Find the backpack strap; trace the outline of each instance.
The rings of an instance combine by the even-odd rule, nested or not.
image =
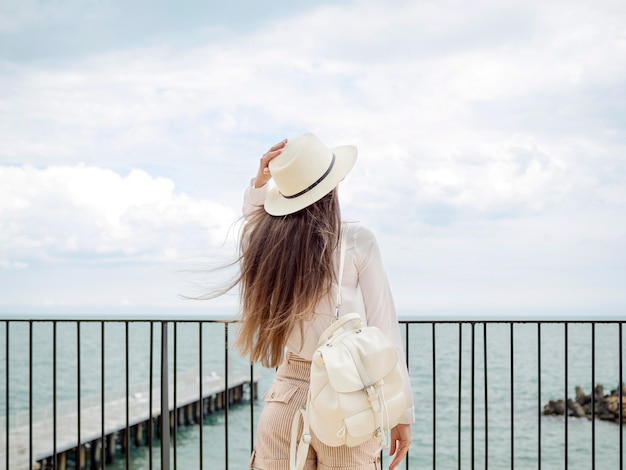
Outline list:
[[[341,293],[341,289],[344,269],[346,248],[347,234],[347,228],[343,224],[341,228],[340,249],[340,255],[337,282],[336,299],[335,320],[339,319],[339,307],[342,301]]]
[[[309,404],[310,394],[307,400],[306,408],[298,410],[294,415],[291,431],[290,456],[290,470],[303,470],[306,461],[311,440],[309,420]],[[297,436],[299,425],[299,423],[301,416],[303,421],[303,432],[299,440]],[[298,440],[301,442],[297,445]]]

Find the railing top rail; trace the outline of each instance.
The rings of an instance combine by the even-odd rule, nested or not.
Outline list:
[[[0,312],[0,321],[64,321],[99,322],[103,321],[158,322],[210,322],[233,323],[238,321],[238,315],[226,309],[220,312],[212,311],[181,311],[160,309],[139,311],[115,310],[93,313],[43,312],[39,313],[25,312],[20,313]],[[477,312],[473,314],[465,313],[421,313],[399,314],[398,318],[401,323],[530,323],[617,323],[626,322],[626,311],[622,313],[594,314],[550,313],[544,314],[528,313],[488,314]]]

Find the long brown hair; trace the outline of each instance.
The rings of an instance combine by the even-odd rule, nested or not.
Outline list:
[[[242,321],[236,344],[244,355],[249,354],[252,362],[260,362],[267,367],[276,367],[280,362],[287,339],[297,322],[311,316],[319,301],[330,293],[335,280],[334,253],[339,242],[341,219],[336,189],[317,202],[295,213],[279,217],[271,216],[261,207],[251,215],[242,230],[240,245],[240,295],[242,311]]]

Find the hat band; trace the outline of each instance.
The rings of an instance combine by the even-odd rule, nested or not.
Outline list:
[[[284,198],[288,199],[292,199],[300,196],[306,193],[314,188],[324,180],[328,175],[331,171],[334,165],[335,161],[335,153],[332,154],[332,159],[328,168],[322,176],[315,182],[305,189],[295,194],[289,196],[283,195],[285,194],[280,193]]]

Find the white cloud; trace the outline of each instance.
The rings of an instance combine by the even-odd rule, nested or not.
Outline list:
[[[467,149],[460,149],[461,153],[432,162],[431,166],[419,165],[414,175],[418,200],[425,202],[446,203],[467,211],[475,217],[477,213],[488,214],[506,214],[510,216],[539,211],[545,206],[560,202],[560,199],[570,191],[572,182],[565,177],[564,164],[554,157],[545,153],[532,139],[514,138],[507,142],[477,144]],[[479,157],[479,163],[473,161],[471,153],[476,153]]]
[[[110,260],[129,262],[138,261],[149,262],[175,260],[181,257],[203,253],[225,241],[227,230],[237,217],[232,209],[210,201],[193,198],[176,192],[173,181],[165,178],[155,178],[140,170],[134,170],[124,177],[111,171],[91,166],[58,166],[41,169],[26,165],[19,167],[0,167],[0,258],[3,268],[20,268],[31,262],[85,260],[89,261]]]

